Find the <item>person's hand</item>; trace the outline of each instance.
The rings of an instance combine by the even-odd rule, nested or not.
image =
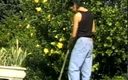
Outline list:
[[[72,49],[75,43],[75,38],[70,38],[67,46],[67,49]]]

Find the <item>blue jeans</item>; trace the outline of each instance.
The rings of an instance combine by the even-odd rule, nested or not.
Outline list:
[[[76,42],[76,43],[72,51],[69,64],[68,71],[68,79],[71,80],[89,80],[91,75],[92,61],[92,56],[93,44],[93,40],[90,38],[84,37],[80,37]]]

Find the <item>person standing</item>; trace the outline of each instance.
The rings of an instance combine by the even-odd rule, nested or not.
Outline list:
[[[96,32],[95,25],[94,17],[92,13],[86,8],[82,6],[81,5],[80,0],[73,0],[73,4],[72,8],[73,12],[75,12],[73,20],[73,25],[71,37],[71,42],[76,41],[71,53],[69,64],[68,71],[68,79],[71,80],[89,80],[91,75],[92,61],[92,57],[93,45],[93,41],[92,37],[94,32]]]

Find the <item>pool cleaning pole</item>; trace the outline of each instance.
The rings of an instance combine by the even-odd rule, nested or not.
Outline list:
[[[67,59],[68,56],[70,52],[71,51],[67,50],[64,60],[61,70],[60,74],[58,78],[58,80],[61,80],[64,70]]]

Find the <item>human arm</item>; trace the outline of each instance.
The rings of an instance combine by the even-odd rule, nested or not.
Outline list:
[[[76,39],[77,33],[78,28],[80,20],[81,20],[81,13],[78,12],[74,15],[73,20],[73,24],[71,36],[69,41],[68,48],[70,48],[74,43]]]
[[[80,14],[79,12],[75,14],[73,18],[73,24],[71,36],[72,38],[76,38],[78,28],[80,20],[81,20],[81,12]]]
[[[94,34],[96,31],[96,29],[95,20],[93,20],[92,31]]]
[[[95,41],[96,37],[96,27],[95,20],[93,20],[92,31],[92,37]]]

